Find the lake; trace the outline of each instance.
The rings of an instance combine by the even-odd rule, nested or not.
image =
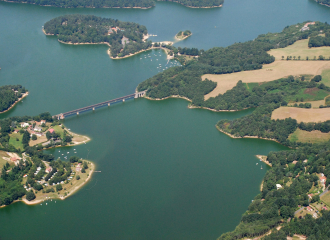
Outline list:
[[[181,99],[170,99],[163,101],[151,101],[144,99],[138,99],[63,120],[65,125],[74,132],[90,136],[92,140],[87,144],[62,148],[72,156],[74,147],[78,156],[93,161],[98,172],[93,174],[92,179],[78,192],[64,201],[58,200],[48,201],[48,204],[29,206],[18,202],[0,210],[0,239],[89,239],[180,240],[215,239],[225,232],[233,230],[253,198],[258,194],[262,179],[268,168],[263,164],[255,164],[260,161],[254,156],[288,148],[274,142],[255,139],[232,139],[216,130],[215,125],[220,119],[233,119],[249,114],[252,110],[230,113],[217,113],[200,109],[187,109],[188,102]],[[149,38],[154,41],[171,41],[179,30],[190,30],[194,35],[174,46],[193,47],[208,49],[215,46],[224,46],[253,39],[263,33],[281,31],[285,26],[308,20],[328,22],[330,9],[311,0],[272,1],[252,0],[232,0],[225,2],[223,8],[205,9],[193,9],[169,2],[157,2],[156,7],[148,10],[134,9],[66,9],[0,2],[0,84],[21,84],[29,90],[30,95],[1,117],[21,115],[36,115],[47,110],[53,115],[133,93],[140,82],[158,73],[159,62],[165,68],[171,66],[162,50],[154,50],[121,60],[111,60],[106,52],[108,47],[104,45],[90,45],[76,46],[60,44],[55,37],[44,36],[41,29],[45,22],[60,15],[74,13],[91,14],[144,24],[150,33],[158,36]],[[48,151],[58,157],[63,157],[57,149]]]

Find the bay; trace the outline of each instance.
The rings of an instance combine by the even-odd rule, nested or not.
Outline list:
[[[42,205],[29,206],[18,202],[0,210],[0,238],[5,239],[31,238],[36,239],[173,239],[215,239],[223,233],[234,229],[250,202],[259,191],[259,187],[267,167],[261,170],[255,155],[286,149],[277,143],[255,139],[232,139],[216,130],[215,125],[220,119],[231,119],[241,117],[253,110],[231,113],[217,113],[199,109],[187,109],[188,102],[181,99],[170,99],[163,101],[151,101],[144,99],[137,99],[76,117],[68,118],[64,122],[72,131],[90,136],[92,140],[87,144],[59,149],[73,155],[75,148],[78,156],[95,162],[99,173],[95,173],[90,181],[80,191],[64,201],[52,201]],[[66,9],[0,2],[0,84],[22,84],[30,91],[30,95],[8,112],[0,116],[33,115],[46,111],[56,114],[133,93],[140,82],[158,73],[158,63],[165,69],[170,66],[161,50],[150,51],[123,60],[111,60],[106,53],[108,46],[75,46],[59,44],[55,37],[46,37],[40,29],[45,22],[60,15],[73,13],[88,14],[136,22],[147,26],[149,33],[157,34],[153,41],[172,40],[177,31],[190,29],[193,36],[175,45],[208,49],[215,46],[227,46],[235,42],[250,40],[263,33],[281,31],[285,26],[308,20],[328,21],[329,9],[312,1],[293,0],[289,1],[234,0],[226,1],[222,9],[190,9],[175,3],[157,2],[156,7],[148,10],[130,9]],[[57,149],[49,151],[57,157],[63,157]]]

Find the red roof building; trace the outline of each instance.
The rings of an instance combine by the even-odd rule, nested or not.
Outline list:
[[[48,130],[50,133],[54,133],[54,129],[50,129]]]

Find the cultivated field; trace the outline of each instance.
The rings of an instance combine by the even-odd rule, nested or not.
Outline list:
[[[290,134],[289,139],[291,141],[306,143],[319,143],[330,140],[330,133],[322,133],[322,132],[317,130],[313,131],[310,132],[299,129],[296,129],[296,130],[294,133]]]
[[[273,49],[268,52],[269,54],[274,56],[276,60],[281,60],[283,55],[285,60],[287,56],[297,57],[296,58],[297,60],[300,55],[300,60],[306,60],[306,57],[309,57],[310,60],[314,59],[315,56],[317,58],[316,59],[321,55],[328,59],[330,56],[330,47],[326,47],[308,48],[308,39],[304,39],[306,40],[301,40],[296,42],[288,47],[284,48]]]
[[[272,81],[291,75],[295,76],[298,75],[322,75],[324,79],[322,82],[330,87],[330,61],[316,61],[312,60],[306,61],[306,56],[313,60],[315,55],[317,57],[322,54],[325,58],[330,58],[330,47],[308,48],[308,40],[301,40],[285,48],[270,50],[268,53],[275,56],[276,61],[270,64],[264,65],[262,69],[250,71],[246,71],[228,74],[207,74],[202,76],[202,79],[208,78],[208,79],[218,83],[216,88],[204,97],[206,99],[217,96],[218,94],[222,94],[231,89],[236,85],[239,80],[241,80],[245,83],[250,83],[254,82],[256,83]],[[296,56],[297,60],[299,55],[303,61],[293,60],[281,60],[283,56]]]
[[[258,70],[246,71],[228,74],[207,74],[202,76],[202,80],[208,79],[217,82],[217,87],[212,91],[209,94],[205,95],[205,99],[219,95],[217,94],[222,94],[236,86],[237,82],[241,79],[244,83],[259,82],[267,82],[272,81],[291,75],[316,75],[321,74],[324,69],[330,69],[330,61],[293,61],[280,60],[263,66],[263,68]]]
[[[292,119],[296,119],[299,122],[323,122],[329,120],[330,120],[330,108],[312,109],[301,108],[289,107],[281,107],[279,108],[274,110],[271,117],[273,119],[283,119],[291,117]]]

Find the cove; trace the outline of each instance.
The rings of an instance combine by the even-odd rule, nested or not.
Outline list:
[[[163,101],[151,101],[144,99],[139,99],[66,119],[63,123],[74,132],[89,136],[93,141],[76,147],[78,156],[93,161],[98,172],[93,175],[92,180],[77,193],[64,201],[49,202],[47,206],[29,206],[19,203],[0,209],[0,238],[5,239],[32,238],[37,239],[91,239],[215,239],[223,233],[234,229],[250,202],[259,191],[259,187],[266,170],[266,165],[261,171],[259,160],[253,155],[288,149],[277,143],[255,139],[232,139],[216,130],[215,125],[221,118],[231,119],[241,117],[253,110],[231,113],[217,113],[200,109],[187,109],[188,102],[180,99],[170,99]],[[0,3],[0,76],[1,84],[21,84],[29,90],[30,95],[1,117],[20,115],[35,115],[45,111],[56,114],[115,98],[132,93],[140,82],[158,73],[157,64],[166,66],[167,62],[165,54],[159,49],[120,60],[109,60],[106,46],[74,46],[59,44],[55,37],[45,37],[40,27],[51,18],[70,13],[93,14],[104,17],[118,18],[123,21],[131,21],[146,25],[150,33],[159,35],[151,39],[155,41],[171,40],[178,31],[188,29],[194,34],[177,45],[207,49],[216,46],[226,46],[235,42],[250,40],[262,33],[280,31],[287,25],[308,20],[328,21],[329,9],[312,1],[293,0],[289,2],[282,0],[275,2],[233,0],[227,1],[222,9],[190,9],[174,3],[157,3],[155,8],[146,10],[128,9],[61,9],[22,4]],[[157,55],[158,61],[148,61],[143,57],[149,54]],[[56,157],[62,157],[57,150],[51,150]],[[72,154],[73,147],[63,148]]]

